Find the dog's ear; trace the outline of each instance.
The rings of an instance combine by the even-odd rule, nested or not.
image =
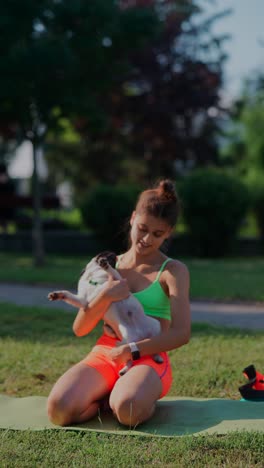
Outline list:
[[[117,260],[117,257],[115,253],[113,252],[109,252],[109,256],[108,254],[107,259],[111,267],[115,268]]]
[[[96,257],[96,261],[97,263],[99,259],[103,257],[104,258],[106,258],[108,262],[111,267],[115,268],[116,263],[117,259],[117,257],[115,253],[110,251],[106,251],[99,253]]]

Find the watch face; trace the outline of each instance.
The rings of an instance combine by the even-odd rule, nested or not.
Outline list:
[[[140,359],[140,352],[139,351],[136,351],[132,352],[132,358],[133,360],[137,360]]]

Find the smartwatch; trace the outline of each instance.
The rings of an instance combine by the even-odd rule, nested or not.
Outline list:
[[[140,358],[140,352],[136,344],[137,343],[132,342],[128,344],[130,345],[129,346],[131,351],[132,359],[133,361],[141,359]]]

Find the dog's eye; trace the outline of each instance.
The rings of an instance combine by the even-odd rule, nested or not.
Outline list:
[[[89,280],[89,284],[94,285],[94,286],[98,285],[98,282],[91,280]]]

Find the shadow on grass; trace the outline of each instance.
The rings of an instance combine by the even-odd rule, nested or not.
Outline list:
[[[36,341],[46,343],[52,342],[56,341],[57,344],[67,344],[74,336],[72,329],[73,320],[75,316],[64,310],[57,309],[53,310],[42,307],[37,307],[19,306],[7,303],[0,303],[1,322],[0,337],[3,338],[9,337],[18,340]],[[210,325],[201,323],[192,324],[192,336],[223,336],[227,337],[260,336],[264,336],[264,332]],[[98,326],[89,334],[89,338],[94,342],[100,335],[102,331],[102,324],[98,324]]]

